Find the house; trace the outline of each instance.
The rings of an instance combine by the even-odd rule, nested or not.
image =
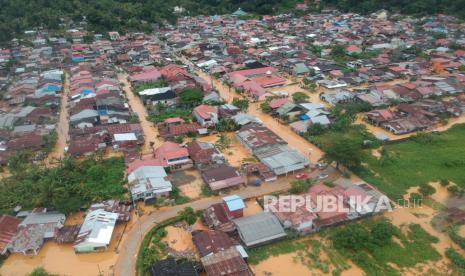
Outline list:
[[[98,123],[98,118],[99,120],[100,115],[97,110],[91,109],[85,109],[76,114],[71,115],[69,119],[70,125],[74,127],[80,128],[91,127]]]
[[[254,124],[250,124],[242,127],[240,130],[236,132],[236,137],[241,144],[245,147],[263,163],[271,169],[275,175],[282,175],[305,168],[310,164],[309,160],[295,150],[290,149],[285,141],[266,127]]]
[[[141,91],[138,93],[144,102],[145,104],[149,104],[153,105],[162,104],[166,106],[172,106],[176,104],[177,104],[177,96],[176,94],[171,87],[162,87],[160,88],[154,88],[148,89]]]
[[[262,121],[258,118],[254,116],[247,113],[239,113],[231,117],[237,125],[242,126],[249,124],[262,124]]]
[[[230,219],[227,214],[223,203],[217,203],[212,205],[204,210],[203,217],[206,223],[210,229],[218,230],[222,232],[230,233],[234,232],[236,228],[234,224]]]
[[[238,218],[243,216],[243,211],[245,207],[245,204],[241,197],[237,195],[231,195],[229,196],[223,197],[223,204],[224,204],[227,215],[231,218]]]
[[[166,180],[167,174],[162,166],[141,166],[136,169],[129,174],[128,177],[129,188],[131,193],[132,199],[136,201],[142,199],[146,203],[154,201],[155,198],[164,196],[168,196],[172,190],[172,186],[171,182]]]
[[[241,185],[246,183],[246,179],[234,168],[230,166],[226,165],[220,165],[220,166],[207,169],[201,172],[202,177],[205,182],[209,186],[212,191],[216,191],[237,186]]]
[[[239,252],[235,247],[230,247],[229,249],[222,251],[215,254],[208,255],[201,258],[201,262],[204,267],[206,272],[208,276],[216,276],[220,275],[225,276],[235,276],[239,275],[244,276],[252,276],[253,274],[250,270],[247,264]]]
[[[217,253],[228,249],[233,247],[233,242],[229,235],[222,231],[212,230],[208,230],[204,231],[200,231],[193,233],[192,238],[193,242],[197,249],[199,253],[200,257],[202,257]]]
[[[86,213],[99,209],[103,209],[103,210],[108,212],[117,213],[118,217],[117,222],[126,222],[130,221],[131,217],[131,213],[132,205],[129,205],[124,203],[119,200],[111,199],[112,200],[108,200],[92,204],[86,211]]]
[[[235,223],[239,236],[243,243],[248,247],[252,247],[257,246],[286,237],[286,234],[277,217],[271,213],[267,212],[264,212],[253,215],[239,218],[232,221]]]
[[[279,212],[273,212],[274,214],[279,220],[285,229],[292,229],[299,233],[308,233],[316,230],[315,227],[315,220],[319,217],[314,212],[308,209],[306,205],[296,205],[295,211],[289,212],[277,211]],[[277,206],[285,206],[290,202],[286,202],[287,199],[280,197],[278,200]]]
[[[354,101],[355,97],[351,92],[343,90],[337,90],[339,91],[335,91],[325,92],[320,94],[320,98],[324,101],[332,105],[335,105],[341,103],[346,103]]]
[[[218,111],[217,107],[202,104],[193,109],[193,115],[201,126],[206,128],[215,126],[218,122]]]
[[[66,218],[64,214],[53,212],[49,212],[45,209],[36,209],[29,213],[26,217],[18,226],[18,231],[13,240],[11,248],[11,252],[17,253],[21,253],[25,255],[37,255],[39,250],[45,241],[48,240],[55,239],[59,229],[63,227]]]
[[[182,170],[185,169],[193,167],[193,161],[189,158],[189,154],[187,149],[178,144],[173,142],[167,141],[155,150],[154,151],[154,158],[159,161],[159,165],[170,171]]]
[[[296,64],[295,64],[292,70],[292,74],[295,76],[303,76],[309,73],[310,73],[310,69],[304,64],[306,63],[298,63]]]
[[[161,77],[161,73],[156,68],[152,67],[150,68],[146,68],[140,73],[134,74],[129,77],[129,81],[133,84],[131,85],[142,83],[148,83],[156,81],[160,79]]]
[[[317,183],[309,188],[308,194],[314,204],[326,198],[332,198],[337,206],[343,206],[348,209],[349,206],[344,202],[344,190],[341,186],[333,187],[329,187],[322,183]],[[347,210],[339,210],[324,210],[316,211],[318,218],[314,223],[314,226],[317,230],[323,227],[340,223],[349,219]]]
[[[199,275],[193,263],[189,261],[177,261],[171,257],[166,258],[168,259],[161,260],[154,263],[151,267],[150,272],[152,276],[161,276],[159,275],[168,276],[197,276]]]
[[[187,135],[191,133],[192,134],[198,133],[198,131],[203,128],[196,122],[190,123],[186,123],[183,119],[179,118],[167,118],[163,123],[159,123],[157,126],[160,136],[166,140],[172,140],[177,137]]]
[[[376,109],[378,110],[374,110],[365,113],[365,118],[372,124],[376,126],[380,126],[385,123],[389,121],[394,119],[394,113],[392,112],[388,109]]]
[[[85,253],[92,252],[103,251],[107,250],[110,244],[115,225],[118,218],[118,214],[116,213],[107,212],[102,209],[98,209],[91,212],[87,214],[74,244],[74,249],[76,253]]]
[[[13,239],[17,232],[19,224],[21,223],[21,220],[15,217],[7,215],[3,215],[1,216],[0,217],[0,255],[4,255],[8,253],[11,246]]]
[[[217,149],[213,143],[197,141],[192,142],[187,144],[187,149],[190,157],[193,161],[196,166],[200,168],[215,164],[223,164],[226,162],[223,154]]]

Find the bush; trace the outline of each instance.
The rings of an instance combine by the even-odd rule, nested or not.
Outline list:
[[[194,209],[190,207],[187,207],[178,213],[178,214],[182,220],[186,221],[189,225],[191,225],[195,223],[197,219],[197,214],[194,210]]]
[[[295,103],[300,103],[308,101],[309,97],[306,93],[302,92],[296,92],[292,94],[292,98]]]
[[[291,182],[291,187],[289,191],[293,194],[297,194],[301,193],[306,192],[311,185],[312,185],[312,181],[309,179],[305,179],[307,180],[295,180]]]
[[[419,191],[420,193],[426,197],[427,196],[433,195],[436,191],[436,189],[432,186],[429,184],[424,184],[420,186]]]
[[[249,101],[246,99],[244,99],[234,98],[232,104],[239,108],[243,110],[247,110],[249,106]]]
[[[411,193],[410,195],[410,199],[411,203],[418,204],[416,203],[421,203],[423,200],[423,195],[422,195],[418,193]]]
[[[441,179],[439,183],[442,185],[440,186],[446,187],[450,184],[449,180],[445,179]]]
[[[447,250],[446,248],[445,254],[451,261],[454,264],[458,267],[462,269],[465,269],[465,258],[453,248],[448,248]]]

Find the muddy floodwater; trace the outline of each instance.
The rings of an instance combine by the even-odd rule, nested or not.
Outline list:
[[[105,276],[109,275],[113,275],[113,268],[118,256],[116,248],[123,233],[125,224],[118,224],[115,229],[109,249],[104,252],[80,254],[75,254],[72,244],[59,244],[53,241],[47,241],[40,250],[38,255],[32,256],[25,256],[21,254],[13,254],[8,257],[0,268],[0,275],[5,276],[19,276],[26,275],[37,267],[44,267],[48,272],[61,275],[74,276],[95,276],[100,274]],[[69,216],[65,224],[68,225],[82,223],[84,215],[80,212]],[[134,220],[128,223],[128,228],[130,228]]]
[[[253,158],[251,154],[248,152],[244,146],[242,146],[233,133],[227,133],[226,136],[230,139],[231,143],[227,149],[223,149],[221,150],[229,164],[234,167],[240,167],[243,163],[243,161]],[[216,144],[220,136],[216,135],[208,135],[210,136],[199,137],[197,140]]]

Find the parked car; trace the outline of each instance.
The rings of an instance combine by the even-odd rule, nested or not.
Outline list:
[[[320,181],[328,178],[330,176],[327,174],[321,174],[317,176],[316,179],[318,181]]]
[[[298,179],[306,179],[310,177],[308,176],[310,176],[308,172],[301,172],[303,173],[299,173],[295,175],[295,178]]]
[[[328,166],[328,164],[323,162],[318,162],[316,165],[317,168],[321,170],[326,169]]]

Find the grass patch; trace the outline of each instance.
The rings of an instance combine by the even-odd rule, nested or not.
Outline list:
[[[374,219],[370,219],[361,223],[346,225],[333,230],[329,233],[329,237],[336,249],[342,255],[351,260],[369,275],[401,275],[397,268],[408,268],[429,261],[438,261],[441,257],[439,253],[430,244],[438,242],[437,238],[428,234],[419,224],[411,224],[403,231],[395,226],[386,221],[382,221]],[[388,229],[390,229],[392,235],[386,235]],[[399,242],[397,242],[392,238],[396,237]]]
[[[461,125],[457,125],[445,132],[435,134],[431,133],[427,134],[422,134],[407,141],[385,146],[382,152],[382,156],[379,160],[371,155],[365,155],[365,166],[358,172],[361,177],[374,185],[393,199],[401,198],[410,187],[422,185],[431,181],[442,179],[447,179],[462,187],[465,187],[465,160],[462,159],[465,154],[465,149],[463,139],[465,136],[465,124]]]
[[[290,238],[286,238],[277,242],[254,248],[248,250],[248,256],[249,254],[248,262],[253,265],[255,265],[267,259],[272,256],[278,256],[284,254],[292,253],[306,249],[311,243],[311,240],[302,240]]]
[[[167,248],[166,244],[162,243],[161,240],[166,234],[165,228],[170,225],[174,224],[181,221],[183,219],[179,216],[166,220],[158,224],[148,232],[148,233],[144,238],[140,247],[137,257],[136,265],[137,275],[141,276],[148,275],[148,270],[153,263],[160,260],[164,259],[167,255]]]

